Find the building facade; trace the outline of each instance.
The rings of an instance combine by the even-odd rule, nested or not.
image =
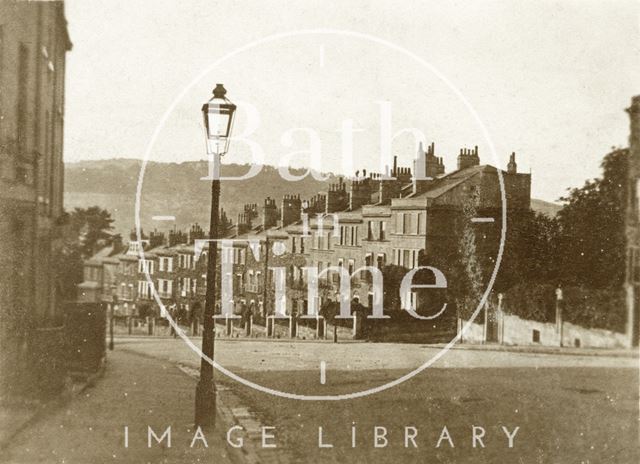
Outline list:
[[[68,34],[63,2],[30,2],[2,1],[0,5],[0,235],[0,263],[5,271],[0,279],[0,326],[1,378],[20,371],[20,366],[25,366],[34,345],[46,346],[48,334],[56,334],[54,328],[62,325],[62,310],[56,296],[59,276],[55,273],[55,253],[60,244],[63,209],[63,143],[65,60],[71,44]]]
[[[383,299],[383,289],[376,282],[385,265],[394,265],[407,271],[417,267],[425,255],[437,254],[458,223],[468,205],[483,220],[477,224],[479,251],[491,259],[497,255],[501,228],[502,199],[501,176],[508,212],[530,208],[530,175],[518,173],[515,154],[511,155],[507,170],[501,171],[494,167],[481,164],[477,147],[460,150],[457,169],[446,175],[442,157],[436,156],[433,143],[425,150],[419,149],[413,169],[394,165],[388,176],[371,173],[347,181],[340,179],[325,191],[304,202],[295,194],[285,195],[279,205],[271,198],[265,199],[261,208],[256,204],[245,205],[235,227],[227,229],[222,236],[232,240],[228,250],[220,256],[219,263],[224,260],[231,262],[232,303],[237,313],[248,307],[261,316],[274,312],[276,287],[282,291],[287,314],[316,314],[326,301],[356,300],[369,311]],[[188,239],[145,248],[145,263],[139,258],[136,306],[146,301],[153,305],[152,292],[154,288],[165,305],[176,304],[191,311],[203,308],[206,279],[206,260],[195,258],[195,241],[205,235],[190,233]],[[418,289],[402,295],[401,308],[420,312],[428,301],[428,296]],[[318,272],[317,293],[309,296],[309,267]],[[341,276],[347,276],[348,286],[341,286]],[[149,286],[144,270],[148,270],[153,288]],[[89,260],[85,265],[90,268],[95,260]]]

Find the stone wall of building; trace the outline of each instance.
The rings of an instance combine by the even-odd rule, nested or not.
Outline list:
[[[59,276],[55,274],[55,256],[61,245],[61,226],[63,206],[63,168],[64,80],[66,52],[71,49],[62,2],[16,2],[2,1],[0,5],[0,87],[2,91],[0,106],[0,234],[0,264],[4,271],[0,280],[0,380],[8,373],[31,367],[24,361],[30,355],[21,351],[35,351],[35,330],[43,337],[63,325],[63,309],[56,297]],[[44,326],[51,331],[41,331]]]

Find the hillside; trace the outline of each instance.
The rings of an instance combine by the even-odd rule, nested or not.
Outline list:
[[[543,213],[551,217],[555,217],[558,212],[562,207],[562,205],[537,199],[531,199],[531,209],[537,212]]]
[[[207,174],[207,161],[179,163],[147,163],[141,198],[141,223],[144,230],[156,228],[166,230],[175,224],[177,228],[186,230],[193,223],[208,224],[210,201],[210,182],[199,179]],[[136,189],[142,161],[133,159],[112,159],[69,163],[65,167],[65,208],[70,211],[75,207],[99,206],[108,209],[114,218],[116,231],[127,237],[134,224]],[[244,203],[261,203],[268,195],[280,201],[286,193],[299,193],[304,200],[326,189],[326,183],[317,181],[309,176],[295,183],[283,182],[277,169],[266,165],[258,175],[248,180],[223,182],[221,203],[234,223]],[[531,204],[532,209],[554,216],[562,206],[541,200],[532,199]],[[222,174],[228,176],[239,176],[248,171],[248,165],[223,165]],[[168,216],[176,216],[176,222],[160,222],[152,220],[152,216]],[[291,170],[295,174],[301,174],[302,170]]]
[[[178,229],[186,229],[193,223],[208,224],[210,203],[210,182],[199,179],[207,174],[207,161],[179,163],[148,163],[145,170],[141,199],[141,225],[146,231],[155,228],[165,230],[175,224]],[[136,189],[141,166],[141,160],[125,159],[86,161],[65,164],[65,208],[70,211],[75,207],[85,207],[95,205],[108,209],[114,218],[116,231],[126,237],[134,225]],[[221,204],[234,224],[244,203],[261,203],[268,195],[279,200],[287,193],[298,193],[305,199],[326,189],[326,183],[317,181],[309,176],[295,183],[282,181],[277,169],[266,165],[257,176],[243,181],[224,181],[222,189]],[[222,176],[239,176],[247,172],[248,166],[231,164],[222,166]],[[176,222],[160,222],[152,220],[152,216],[168,216],[176,216]],[[304,171],[292,169],[293,175],[300,175]]]

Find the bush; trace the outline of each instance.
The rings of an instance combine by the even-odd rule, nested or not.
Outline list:
[[[510,288],[506,293],[503,304],[503,310],[507,313],[515,315],[524,319],[533,320],[541,322],[553,322],[555,319],[555,309],[556,299],[554,286],[547,284],[527,285],[529,284],[520,284]]]
[[[621,332],[625,331],[626,311],[624,293],[622,289],[590,289],[582,287],[568,287],[563,289],[563,320],[588,328],[598,328]],[[534,320],[542,322],[554,322],[556,309],[556,289],[550,284],[521,284],[511,288],[506,292],[503,307],[504,312],[516,315],[524,319]]]
[[[613,289],[591,289],[572,287],[564,290],[564,310],[563,314],[565,321],[589,328],[600,328],[619,332],[623,333],[625,331],[626,319],[626,309],[624,293],[622,289],[617,290]]]

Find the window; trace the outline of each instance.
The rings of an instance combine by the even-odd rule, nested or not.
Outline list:
[[[367,224],[367,240],[374,240],[373,231],[373,221],[368,221]]]
[[[379,224],[379,232],[378,239],[381,240],[385,240],[385,236],[386,222],[384,221],[380,221]]]
[[[304,253],[305,252],[304,237],[300,237],[300,253]]]
[[[291,247],[292,253],[296,253],[296,239],[297,238],[293,237],[291,239],[292,249]]]
[[[376,263],[378,268],[381,269],[384,267],[385,263],[385,254],[383,253],[381,253],[377,255],[377,263]]]
[[[192,256],[188,254],[180,254],[179,257],[179,267],[184,269],[188,269],[192,267]]]
[[[193,279],[192,281],[191,279],[191,292],[194,296],[196,294],[197,288],[197,279]]]
[[[357,226],[354,226],[350,227],[350,246],[355,246],[357,245],[358,233],[358,228]]]
[[[173,264],[173,258],[169,257],[160,257],[159,260],[159,271],[161,271],[172,272]]]
[[[407,213],[403,213],[403,234],[408,234],[412,233],[411,226],[412,228],[412,214]]]
[[[424,213],[417,213],[417,217],[416,232],[417,234],[421,234],[425,232],[425,229],[423,225],[424,217]]]
[[[191,279],[188,277],[184,277],[182,278],[181,289],[181,296],[186,297],[191,288]]]
[[[367,267],[372,265],[372,261],[373,257],[372,253],[367,253],[365,257],[365,266],[367,266]]]
[[[405,217],[404,219],[405,214],[403,213],[397,213],[396,218],[396,234],[400,234],[404,233],[404,227]]]
[[[172,296],[172,280],[160,279],[158,279],[158,285],[159,293],[161,298],[168,298]]]
[[[128,249],[127,254],[131,254],[135,255],[139,254],[140,250],[140,243],[138,242],[130,242],[129,245]]]
[[[147,281],[138,281],[138,295],[140,298],[147,299],[150,297],[150,283]]]
[[[418,264],[419,250],[413,249],[393,249],[393,260],[394,264],[408,268],[415,268]],[[384,262],[384,255],[382,255],[382,259]]]
[[[348,262],[348,271],[350,275],[353,274],[355,266],[355,263],[353,259],[349,259]]]
[[[154,262],[151,260],[146,259],[142,259],[138,261],[138,272],[141,273],[146,273],[153,274],[154,268]]]

